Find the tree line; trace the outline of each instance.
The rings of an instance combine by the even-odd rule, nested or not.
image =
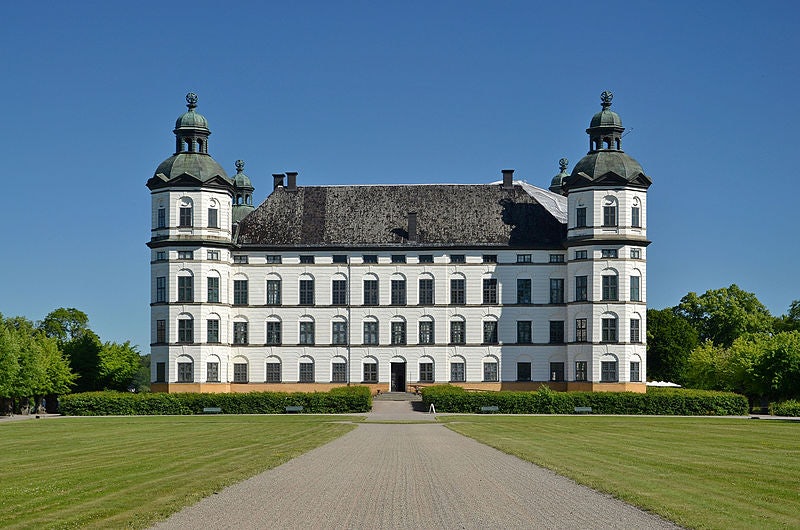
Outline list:
[[[60,308],[51,312],[41,321],[35,323],[23,317],[4,317],[0,313],[0,414],[40,412],[44,404],[48,411],[56,411],[57,396],[69,393],[99,390],[145,390],[149,388],[149,356],[140,356],[137,347],[129,343],[103,342],[88,326],[88,315],[74,308]]]
[[[701,295],[691,292],[685,295],[676,306],[658,310],[647,310],[647,334],[648,378],[652,380],[668,380],[691,388],[732,391],[747,395],[751,401],[762,400],[776,401],[800,398],[800,300],[793,301],[786,314],[774,317],[754,294],[743,290],[734,284],[729,287],[707,291]]]

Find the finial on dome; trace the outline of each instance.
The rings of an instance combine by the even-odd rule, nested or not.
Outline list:
[[[242,173],[244,168],[245,164],[243,160],[239,159],[240,160],[236,160],[235,164],[236,170],[237,168],[237,173]]]
[[[566,158],[561,158],[559,161],[559,167],[561,171],[561,172],[565,172],[569,164],[569,160]]]
[[[186,95],[187,107],[191,110],[197,107],[198,96],[195,93],[191,92]]]
[[[613,93],[609,91],[603,91],[601,95],[602,106],[604,110],[611,106],[613,97]]]

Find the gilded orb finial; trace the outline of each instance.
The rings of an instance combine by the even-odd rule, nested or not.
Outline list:
[[[190,109],[194,109],[197,105],[198,97],[195,93],[191,92],[186,95],[187,107]]]
[[[559,165],[561,172],[565,172],[569,164],[569,162],[567,158],[561,158],[559,161]]]
[[[235,166],[237,170],[237,173],[242,173],[244,168],[245,164],[243,160],[240,159],[235,162]]]
[[[604,110],[611,106],[613,97],[613,93],[609,91],[603,91],[601,95],[602,106]]]

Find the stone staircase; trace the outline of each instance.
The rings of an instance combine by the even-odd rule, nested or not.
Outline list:
[[[416,394],[407,392],[385,392],[373,397],[373,401],[397,401],[420,402],[422,401],[422,397]]]

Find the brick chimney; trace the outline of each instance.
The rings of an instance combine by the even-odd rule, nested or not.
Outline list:
[[[287,180],[286,190],[291,192],[297,191],[297,178],[298,172],[286,172]]]
[[[274,185],[273,190],[277,189],[279,187],[283,187],[284,185],[284,181],[285,175],[283,174],[272,174],[273,178],[273,183]]]
[[[502,169],[503,181],[502,188],[508,190],[513,189],[513,177],[514,169]]]

